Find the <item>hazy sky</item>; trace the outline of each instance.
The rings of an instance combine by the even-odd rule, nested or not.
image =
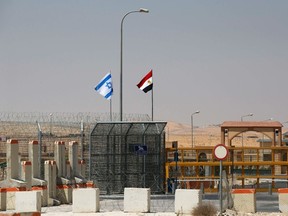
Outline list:
[[[105,113],[109,112],[109,102],[95,91],[94,87],[106,73],[111,71],[114,89],[112,100],[113,112],[119,113],[120,57],[120,25],[122,17],[128,12],[142,7],[149,9],[150,13],[136,13],[128,15],[124,20],[123,77],[123,113],[151,114],[151,91],[146,94],[138,89],[135,85],[153,68],[154,98],[154,120],[182,122],[189,124],[193,112],[200,110],[200,114],[194,115],[194,125],[205,126],[231,120],[240,120],[243,115],[254,113],[254,117],[248,117],[244,120],[265,120],[269,118],[282,122],[288,121],[288,99],[286,98],[288,86],[288,0],[231,0],[197,0],[82,0],[51,0],[47,1],[31,0],[0,0],[0,111],[31,112],[90,112]]]

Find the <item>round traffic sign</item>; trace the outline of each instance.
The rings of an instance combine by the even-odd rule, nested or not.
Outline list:
[[[214,151],[213,152],[215,157],[219,160],[224,160],[228,155],[228,151],[227,147],[223,144],[219,144],[214,147]]]

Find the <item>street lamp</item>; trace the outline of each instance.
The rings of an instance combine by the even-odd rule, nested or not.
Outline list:
[[[138,13],[136,12],[145,13],[149,13],[149,11],[148,9],[140,8],[140,9],[135,11],[131,11],[125,14],[122,19],[121,22],[121,37],[120,54],[120,121],[124,120],[123,119],[123,85],[122,87],[123,79],[123,24],[125,17],[132,13]]]
[[[241,116],[241,121],[243,121],[243,118],[246,117],[253,116],[253,113],[249,113],[249,114]]]
[[[261,147],[263,147],[263,145],[265,137],[264,133],[262,133],[262,138]],[[264,121],[272,121],[273,120],[272,116],[271,118],[263,120]]]
[[[253,113],[249,113],[249,114],[241,116],[241,122],[242,122],[244,117],[248,117],[253,116]],[[242,148],[243,146],[243,131],[242,133]]]
[[[191,114],[191,139],[192,149],[194,147],[193,140],[193,115],[200,113],[199,109],[198,111],[195,111],[195,112]]]

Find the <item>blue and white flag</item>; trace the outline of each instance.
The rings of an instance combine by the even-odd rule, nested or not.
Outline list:
[[[96,91],[98,92],[108,100],[110,100],[113,93],[112,78],[111,73],[108,73],[98,84],[95,88]]]

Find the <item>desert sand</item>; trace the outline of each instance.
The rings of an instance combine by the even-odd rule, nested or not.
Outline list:
[[[220,125],[209,125],[207,126],[200,126],[202,127],[194,126],[193,129],[193,146],[214,146],[221,143],[221,129]],[[183,124],[175,122],[168,122],[166,126],[166,141],[169,148],[169,144],[173,141],[178,141],[178,147],[192,147],[192,134],[191,125]],[[261,133],[253,131],[250,131],[243,134],[244,143],[247,143],[248,146],[259,146],[259,139],[267,138]],[[241,135],[233,139],[233,144],[237,147],[242,145],[242,135]],[[282,127],[282,133],[287,132],[288,128]]]

